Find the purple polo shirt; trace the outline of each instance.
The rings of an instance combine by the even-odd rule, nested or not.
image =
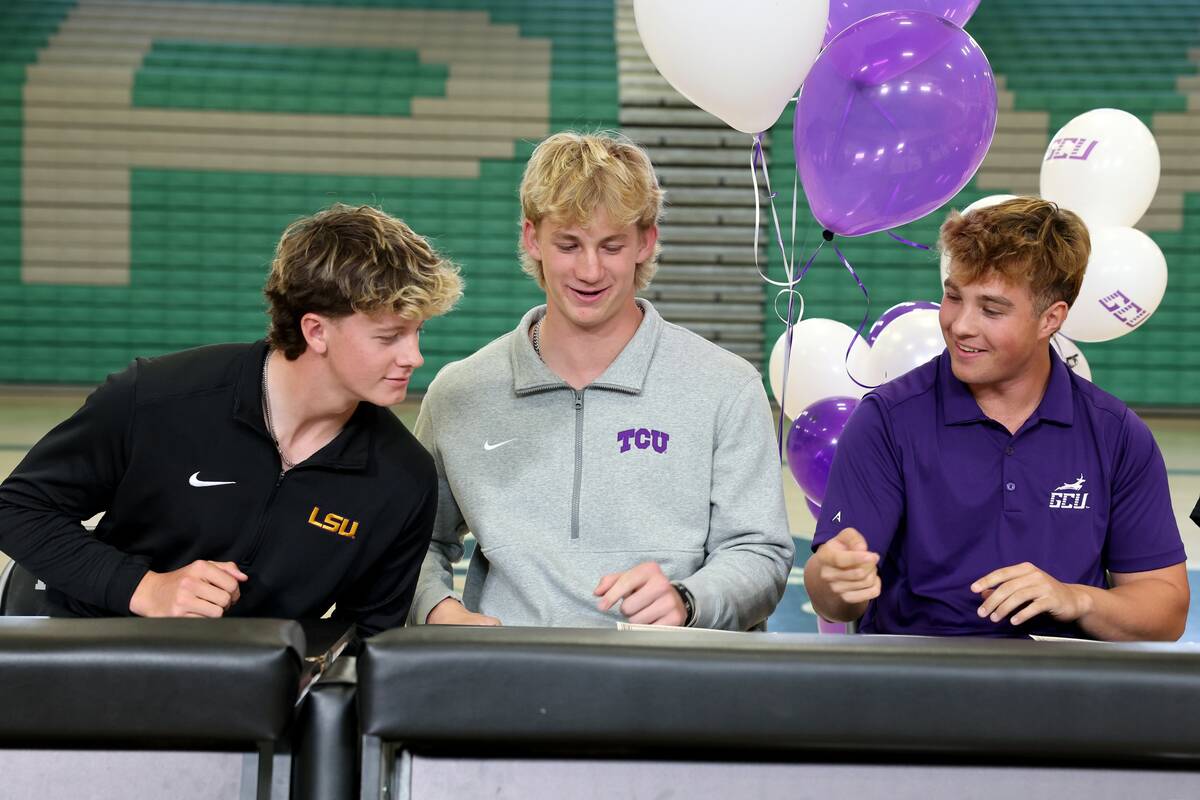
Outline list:
[[[1019,626],[978,617],[979,596],[969,591],[970,584],[995,569],[1029,561],[1062,582],[1106,587],[1105,572],[1142,572],[1184,562],[1186,557],[1170,501],[1165,464],[1148,427],[1119,400],[1071,372],[1053,351],[1050,381],[1037,409],[1014,436],[983,413],[967,386],[953,376],[948,352],[869,393],[851,418],[839,442],[813,545],[814,549],[848,526],[859,530],[880,558],[881,596],[870,603],[859,625],[862,632],[943,635],[1023,636],[1033,634],[1086,637],[1078,625],[1059,623],[1045,613]]]

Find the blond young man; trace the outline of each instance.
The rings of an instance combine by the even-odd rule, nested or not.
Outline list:
[[[1184,551],[1171,506],[1164,461],[1147,426],[1120,401],[1071,372],[1049,346],[1079,292],[1091,249],[1086,227],[1076,215],[1036,198],[1020,198],[961,216],[953,212],[942,228],[941,245],[952,261],[939,316],[947,348],[939,357],[868,394],[840,439],[804,579],[815,609],[829,620],[861,620],[864,632],[1021,637],[1036,634],[1102,639],[1177,639],[1184,629],[1189,600]]]
[[[64,614],[219,617],[225,615],[317,618],[336,602],[336,615],[368,634],[404,623],[436,510],[437,482],[432,460],[387,407],[404,399],[412,372],[422,364],[418,337],[423,320],[449,310],[462,292],[458,272],[400,220],[369,207],[335,206],[290,225],[280,240],[265,289],[270,319],[268,339],[250,344],[215,345],[137,361],[94,391],[81,409],[38,442],[0,489],[0,548],[47,584],[51,600]],[[79,522],[106,511],[93,536]]]
[[[523,268],[546,291],[546,304],[527,311],[515,330],[439,373],[424,399],[415,432],[434,456],[441,484],[438,517],[411,614],[415,623],[605,626],[619,621],[746,630],[765,621],[784,591],[794,553],[785,515],[770,411],[759,374],[749,363],[662,319],[651,304],[634,296],[651,281],[656,265],[662,193],[646,153],[622,136],[559,133],[542,142],[532,155],[520,188],[523,215],[520,245]],[[461,557],[463,536],[469,529],[478,541],[462,598],[453,589],[451,564]]]

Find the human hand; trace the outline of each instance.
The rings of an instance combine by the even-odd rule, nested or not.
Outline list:
[[[501,621],[494,617],[469,611],[455,597],[446,597],[429,612],[426,619],[426,624],[443,625],[501,626]]]
[[[983,601],[976,612],[981,617],[987,617],[996,623],[1010,616],[1012,625],[1019,625],[1042,613],[1047,613],[1060,622],[1076,621],[1090,610],[1091,599],[1086,593],[1071,585],[1060,582],[1031,563],[1026,562],[990,572],[969,586],[971,591],[981,595]]]
[[[608,611],[620,600],[622,613],[632,623],[641,624],[682,626],[686,621],[687,613],[681,596],[656,562],[644,562],[628,570],[603,576],[594,591],[594,595],[601,597],[597,607],[602,611]]]
[[[853,528],[845,528],[834,537],[820,546],[813,556],[819,563],[819,576],[842,602],[852,606],[878,597],[881,592],[881,581],[877,570],[879,555],[869,551],[867,541],[860,532]]]
[[[219,562],[204,560],[197,560],[182,568],[164,573],[148,571],[139,583],[130,600],[129,610],[136,615],[146,617],[220,617],[240,600],[240,583],[249,578],[232,562]]]

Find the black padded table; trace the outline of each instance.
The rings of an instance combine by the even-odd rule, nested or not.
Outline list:
[[[113,798],[169,796],[176,798],[286,798],[289,790],[290,761],[285,748],[278,747],[292,721],[297,697],[314,670],[304,659],[306,644],[302,627],[296,622],[255,619],[186,620],[110,619],[44,619],[0,617],[0,775],[10,796]]]
[[[1190,646],[855,636],[825,636],[430,626],[390,631],[367,642],[359,658],[359,712],[363,733],[363,797],[432,798],[475,796],[678,797],[964,798],[1119,797],[1200,797],[1200,652]]]

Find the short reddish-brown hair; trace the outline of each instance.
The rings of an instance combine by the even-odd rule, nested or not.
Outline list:
[[[1039,314],[1055,302],[1064,301],[1069,307],[1078,296],[1091,250],[1090,237],[1086,226],[1079,216],[1050,202],[1035,197],[1020,197],[992,206],[973,210],[964,215],[953,210],[941,227],[940,248],[950,259],[950,276],[965,285],[996,275],[1012,285],[1028,285]]]

